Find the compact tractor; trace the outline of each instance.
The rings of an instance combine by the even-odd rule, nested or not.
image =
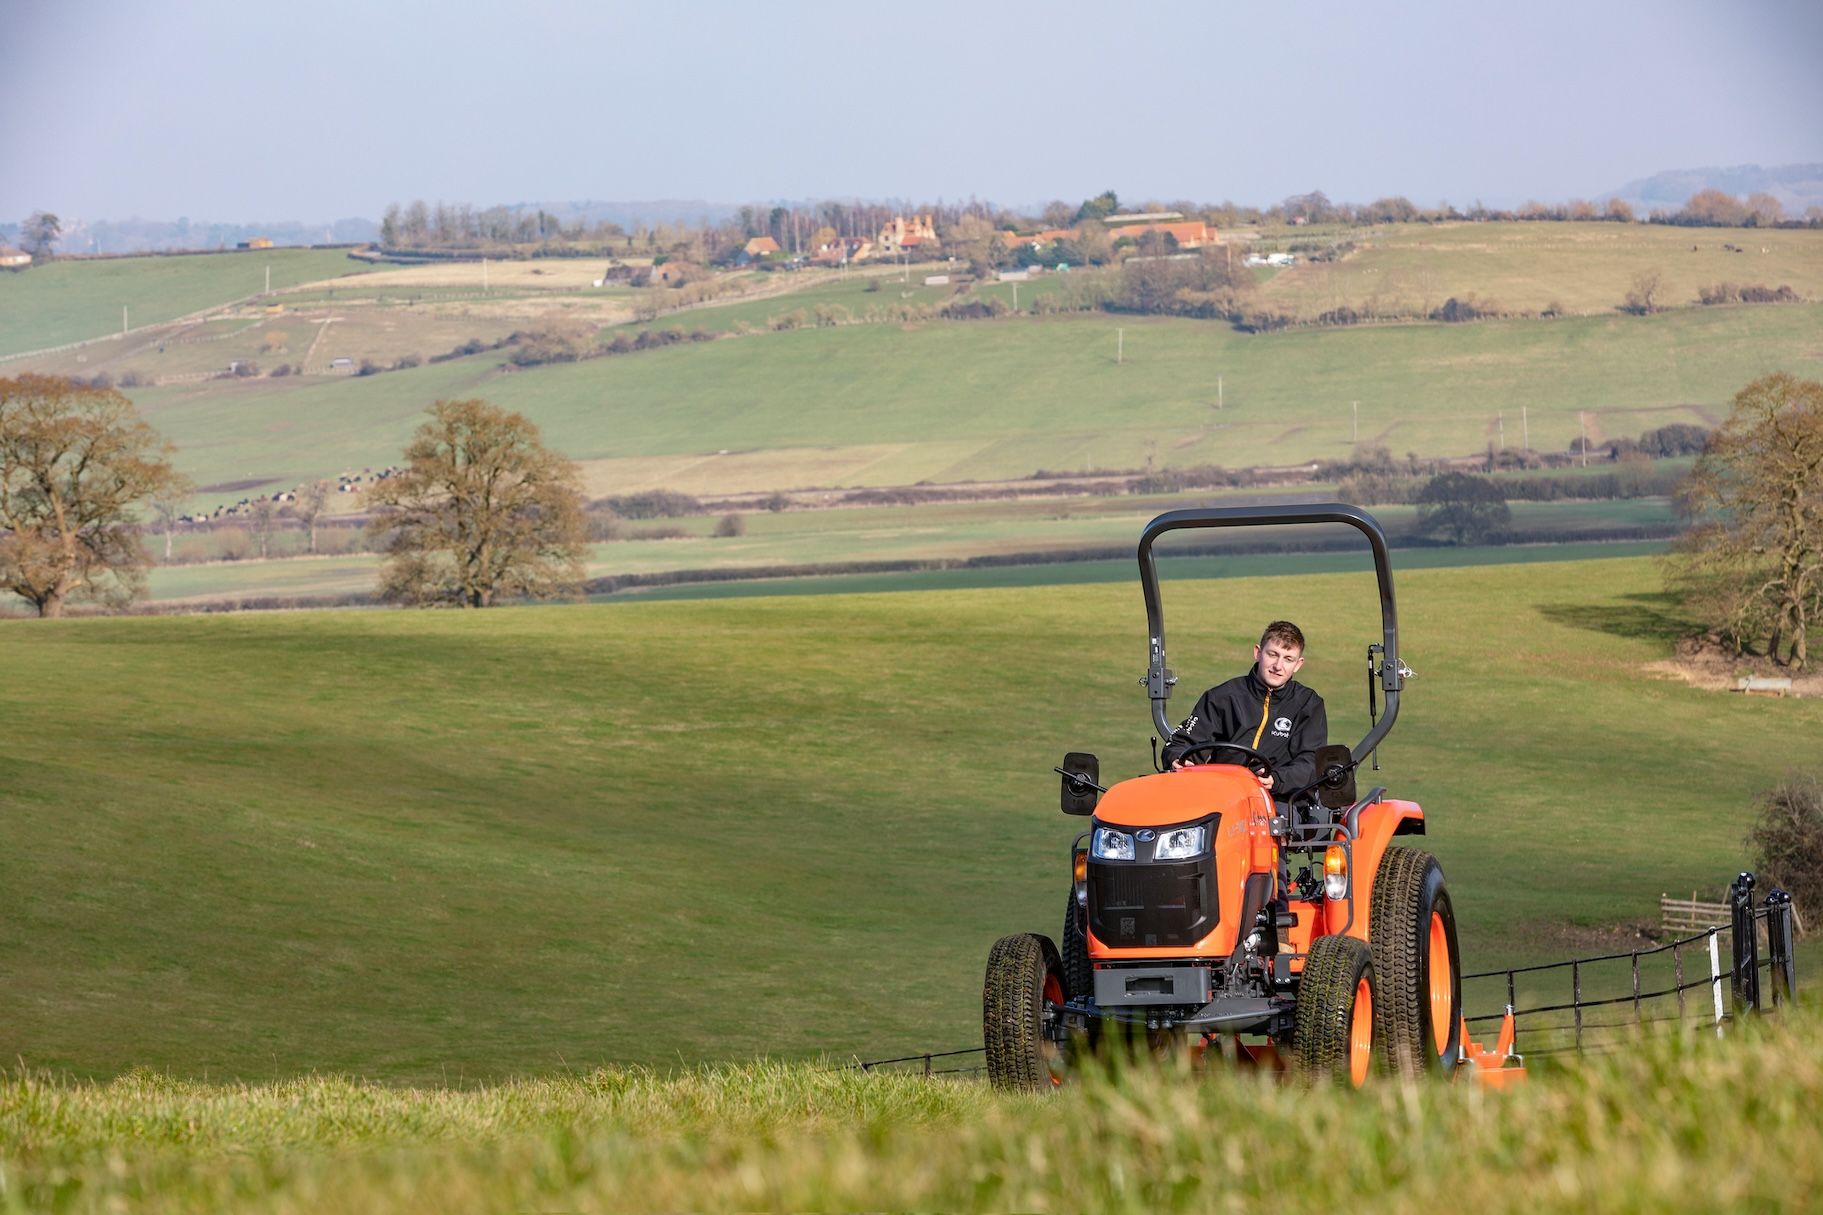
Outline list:
[[[1265,789],[1271,763],[1249,746],[1223,741],[1183,756],[1191,765],[1101,786],[1096,756],[1072,751],[1061,766],[1063,812],[1093,817],[1072,845],[1073,878],[1059,946],[1035,933],[1004,936],[990,952],[984,988],[984,1044],[989,1077],[1000,1087],[1040,1088],[1060,1083],[1079,1054],[1112,1043],[1164,1051],[1179,1043],[1195,1055],[1305,1071],[1360,1086],[1375,1069],[1453,1073],[1462,1066],[1489,1082],[1516,1079],[1509,1017],[1492,1052],[1468,1040],[1463,1016],[1457,927],[1450,896],[1438,860],[1416,844],[1425,832],[1424,810],[1375,786],[1357,797],[1356,772],[1394,726],[1408,669],[1400,662],[1394,594],[1385,535],[1371,515],[1348,505],[1200,508],[1165,513],[1146,525],[1137,554],[1150,633],[1146,688],[1160,738],[1174,730],[1165,706],[1177,679],[1168,666],[1154,543],[1173,530],[1340,523],[1361,531],[1374,553],[1383,637],[1367,647],[1370,729],[1357,745],[1327,745],[1317,753],[1317,781],[1309,789]]]

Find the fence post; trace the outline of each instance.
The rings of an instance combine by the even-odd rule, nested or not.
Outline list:
[[[1516,1008],[1515,987],[1515,972],[1510,968],[1506,973],[1507,998],[1506,1008],[1509,1013],[1513,1013]],[[1514,1051],[1518,1051],[1518,1017],[1515,1012],[1514,1019]]]
[[[1573,989],[1573,1007],[1576,1049],[1580,1052],[1582,1048],[1582,1031],[1583,1027],[1582,1004],[1582,987],[1580,979],[1580,959],[1572,961]]]
[[[923,1056],[923,1075],[928,1078],[932,1073],[932,1058],[931,1054],[927,1053]]]
[[[1732,1003],[1736,1019],[1747,1013],[1757,1013],[1760,1008],[1757,929],[1753,908],[1754,875],[1744,871],[1732,883],[1729,892],[1732,944]]]
[[[1764,901],[1767,912],[1768,948],[1771,965],[1771,999],[1775,1008],[1792,1000],[1795,984],[1795,969],[1793,957],[1793,905],[1790,895],[1781,889],[1775,888],[1769,892]]]
[[[1631,955],[1632,1000],[1637,1024],[1642,1024],[1640,967],[1639,966],[1639,954],[1636,950]]]
[[[1674,983],[1676,990],[1680,1028],[1686,1012],[1686,999],[1684,987],[1684,979],[1683,964],[1681,956],[1681,942],[1674,942],[1672,950],[1674,963]]]
[[[1708,933],[1708,951],[1711,978],[1710,983],[1712,993],[1715,1025],[1719,1037],[1725,1016],[1722,997],[1721,972],[1719,957],[1719,928],[1711,928]]]

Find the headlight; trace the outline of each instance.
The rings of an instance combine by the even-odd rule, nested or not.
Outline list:
[[[1096,828],[1092,836],[1091,847],[1091,854],[1099,859],[1131,861],[1135,859],[1134,841],[1131,835],[1102,827]]]
[[[1205,827],[1199,826],[1168,829],[1160,832],[1153,855],[1155,860],[1168,860],[1187,859],[1200,855],[1204,850],[1206,834]]]

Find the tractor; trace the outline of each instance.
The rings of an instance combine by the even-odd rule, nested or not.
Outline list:
[[[1510,1017],[1493,1052],[1467,1040],[1457,930],[1450,893],[1437,859],[1421,847],[1426,815],[1415,802],[1393,799],[1378,785],[1357,796],[1356,773],[1394,726],[1408,669],[1400,660],[1393,585],[1385,535],[1374,517],[1350,505],[1197,508],[1160,514],[1142,532],[1137,556],[1150,633],[1145,685],[1158,738],[1170,738],[1174,726],[1165,708],[1177,678],[1167,665],[1162,607],[1153,549],[1158,538],[1180,529],[1345,524],[1365,535],[1375,560],[1383,635],[1367,647],[1369,730],[1355,746],[1329,745],[1317,751],[1317,781],[1307,789],[1267,791],[1270,762],[1247,745],[1220,742],[1183,757],[1194,765],[1165,771],[1154,750],[1153,772],[1103,787],[1095,755],[1071,751],[1060,766],[1062,812],[1092,817],[1071,845],[1072,878],[1059,945],[1036,933],[1005,935],[991,947],[984,985],[984,1044],[988,1076],[1000,1088],[1043,1088],[1060,1084],[1081,1055],[1115,1043],[1161,1053],[1179,1045],[1194,1055],[1307,1073],[1359,1087],[1375,1071],[1454,1073],[1460,1066],[1497,1083],[1495,1069],[1512,1069]]]

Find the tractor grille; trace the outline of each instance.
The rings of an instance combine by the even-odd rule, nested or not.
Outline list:
[[[1151,863],[1090,862],[1087,874],[1088,911],[1092,932],[1102,943],[1119,948],[1188,946],[1205,937],[1215,926],[1219,915],[1213,857],[1183,862]]]

